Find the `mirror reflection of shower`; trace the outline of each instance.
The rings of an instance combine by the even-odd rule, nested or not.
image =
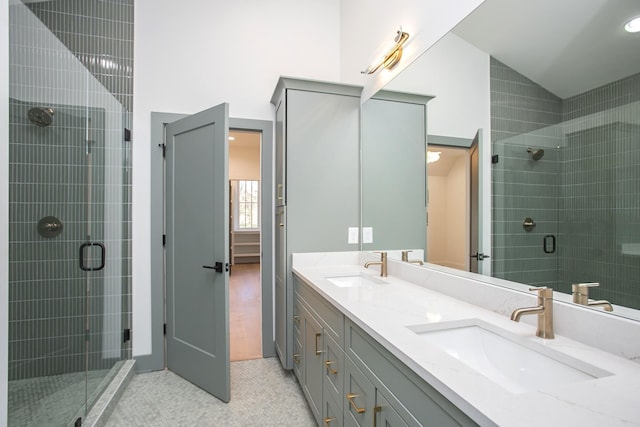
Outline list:
[[[540,148],[537,149],[529,148],[528,147],[527,151],[530,155],[532,159],[532,160],[537,161],[541,159],[544,155],[544,149]]]
[[[54,109],[50,107],[33,107],[28,112],[28,117],[31,122],[38,126],[42,127],[46,127],[50,125],[53,121]]]

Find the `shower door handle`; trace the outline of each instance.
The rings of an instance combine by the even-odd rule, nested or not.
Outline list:
[[[105,247],[102,243],[92,242],[86,242],[81,245],[79,251],[79,263],[81,270],[86,271],[99,271],[105,268],[105,257],[106,251]],[[96,246],[100,248],[100,254],[101,252],[100,260],[100,264],[96,267],[90,267],[85,264],[85,249],[92,246]]]
[[[550,254],[555,253],[556,249],[556,237],[553,235],[546,235],[543,239],[543,249],[545,253]],[[551,241],[551,249],[548,249],[548,244],[549,238]]]

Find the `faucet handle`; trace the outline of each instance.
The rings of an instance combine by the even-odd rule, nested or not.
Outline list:
[[[374,251],[374,253],[379,253],[381,256],[381,260],[385,260],[383,259],[387,258],[387,252],[385,251]]]
[[[588,291],[588,288],[593,287],[599,287],[601,283],[595,282],[590,282],[588,283],[584,283],[572,284],[572,291],[574,291],[574,292],[583,290]]]
[[[539,299],[540,298],[552,298],[553,294],[553,289],[545,286],[540,286],[542,287],[531,287],[530,286],[529,291],[537,291]]]
[[[401,257],[402,261],[408,262],[409,258],[408,257],[410,252],[413,252],[413,250],[402,250],[401,253],[402,254]]]
[[[572,284],[572,294],[574,303],[583,304],[588,304],[589,300],[589,287],[598,287],[600,284],[597,282],[590,282],[588,283],[584,283]]]

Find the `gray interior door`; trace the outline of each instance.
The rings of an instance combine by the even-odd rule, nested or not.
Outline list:
[[[228,104],[223,104],[168,124],[166,130],[166,319],[167,368],[227,403],[230,398],[229,334],[228,313],[229,214],[228,193]]]

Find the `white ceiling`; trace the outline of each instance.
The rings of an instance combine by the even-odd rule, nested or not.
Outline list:
[[[640,33],[631,34],[624,31],[623,26],[628,19],[640,15],[640,0],[487,0],[453,30],[456,34],[537,83],[563,99],[640,72]]]

